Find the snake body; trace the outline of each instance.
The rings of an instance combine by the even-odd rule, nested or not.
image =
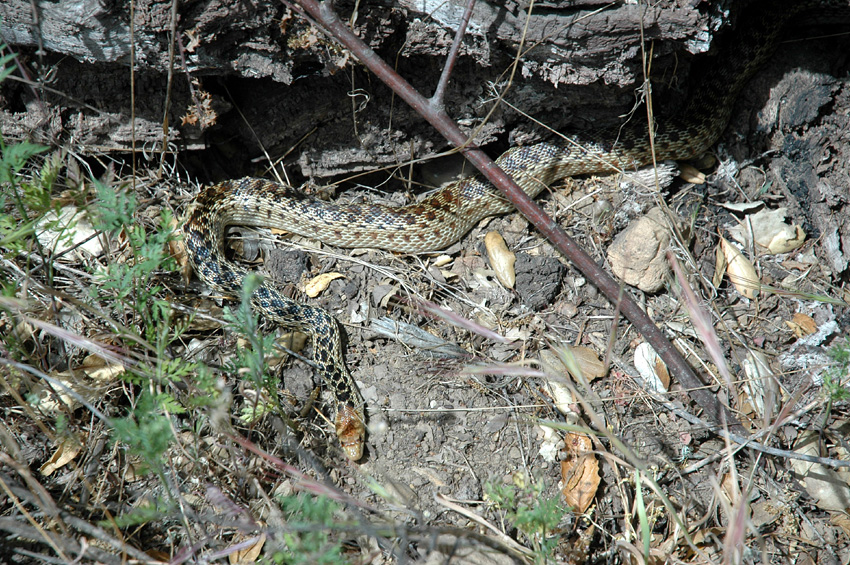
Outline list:
[[[378,205],[344,205],[318,200],[290,186],[255,178],[226,181],[201,191],[183,229],[191,265],[205,284],[223,295],[238,296],[247,271],[224,256],[224,230],[230,225],[279,228],[341,247],[371,247],[403,252],[435,251],[454,243],[484,217],[512,211],[510,203],[486,180],[477,176],[454,182],[417,204],[395,208]],[[691,100],[679,116],[657,126],[654,137],[655,159],[687,159],[704,152],[717,140],[729,121],[734,100],[755,69],[768,57],[783,20],[791,16],[792,10],[774,9],[749,19],[747,32],[738,34],[710,72],[703,76]],[[543,143],[509,149],[495,161],[532,198],[556,180],[569,176],[630,170],[653,162],[646,125],[637,125],[595,134],[592,138],[577,136],[560,143]],[[264,283],[252,294],[252,307],[285,328],[301,331],[311,336],[316,369],[337,398],[336,432],[346,455],[353,461],[361,459],[365,434],[364,402],[343,360],[340,329],[334,318],[321,308],[289,299],[272,284]]]

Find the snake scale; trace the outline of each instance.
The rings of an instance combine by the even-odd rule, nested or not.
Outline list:
[[[417,204],[395,208],[378,205],[342,205],[318,200],[293,187],[255,178],[226,181],[201,191],[183,229],[190,262],[202,281],[213,290],[227,296],[239,296],[247,270],[225,257],[224,242],[226,228],[231,225],[278,228],[342,247],[371,247],[403,252],[435,251],[454,243],[484,217],[509,212],[512,207],[489,182],[477,176],[452,183]],[[795,10],[773,7],[738,17],[747,30],[738,32],[710,69],[699,78],[690,101],[678,116],[658,125],[655,132],[655,159],[687,159],[704,152],[717,140],[729,121],[733,102],[752,73],[769,56],[783,23]],[[596,133],[593,137],[575,136],[570,142],[538,144],[511,148],[495,161],[532,198],[554,181],[569,176],[630,170],[653,162],[646,124],[625,127]],[[340,329],[335,319],[321,308],[291,300],[273,285],[265,282],[251,296],[253,309],[283,327],[307,333],[312,339],[313,358],[319,374],[336,396],[335,430],[345,454],[353,461],[361,459],[365,434],[364,402],[345,364]]]

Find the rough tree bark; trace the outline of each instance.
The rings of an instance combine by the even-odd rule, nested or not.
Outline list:
[[[173,15],[170,2],[137,1],[134,21],[136,84],[136,140],[149,148],[161,143],[168,71],[174,71],[169,138],[175,149],[192,149],[224,143],[223,137],[246,149],[244,157],[260,156],[262,145],[273,155],[288,150],[303,137],[301,171],[306,176],[348,172],[397,161],[399,147],[420,154],[445,145],[403,106],[393,105],[387,90],[373,83],[349,57],[278,2],[254,3],[219,0],[181,4]],[[712,28],[721,27],[725,19],[685,5],[607,7],[599,2],[540,4],[528,19],[524,3],[482,1],[478,2],[461,51],[461,64],[452,82],[448,103],[452,114],[471,129],[480,126],[493,94],[488,85],[502,85],[524,37],[523,52],[509,100],[554,127],[590,126],[599,110],[610,116],[610,105],[627,109],[633,100],[632,85],[640,80],[641,27],[647,40],[655,41],[655,53],[695,53],[709,49]],[[2,40],[21,52],[20,63],[34,84],[6,83],[1,126],[6,135],[58,142],[71,139],[88,150],[129,150],[130,124],[129,70],[131,29],[128,4],[68,0],[52,3],[11,0],[0,7]],[[356,31],[425,91],[435,83],[465,2],[401,0],[384,5],[362,5],[353,18]],[[507,132],[520,141],[529,133],[515,127],[516,117],[499,114],[485,124],[479,138],[484,144]],[[180,119],[207,92],[218,123],[204,132]],[[173,27],[177,35],[174,61],[168,57]],[[340,13],[351,16],[351,3],[339,2]],[[196,80],[194,100],[188,84]]]

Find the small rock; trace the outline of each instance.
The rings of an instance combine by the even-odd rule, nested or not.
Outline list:
[[[273,248],[268,251],[265,262],[265,267],[272,275],[274,279],[281,282],[294,284],[300,282],[302,274],[306,269],[307,265],[307,254],[301,250],[282,250]]]
[[[551,304],[559,290],[566,270],[563,264],[554,257],[534,256],[524,253],[518,253],[515,266],[516,272],[516,292],[521,298],[524,304],[532,310],[539,310]]]
[[[349,280],[343,285],[342,292],[348,300],[353,300],[357,295],[359,291],[359,286],[356,282]]]
[[[671,234],[663,211],[659,208],[653,208],[618,235],[608,250],[608,257],[613,273],[626,283],[647,292],[656,292],[662,289],[670,268],[665,255],[671,240]]]

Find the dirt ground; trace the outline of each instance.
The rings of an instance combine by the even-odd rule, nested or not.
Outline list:
[[[125,531],[127,542],[161,560],[189,554],[192,560],[233,545],[254,531],[246,523],[284,529],[286,522],[270,497],[305,488],[297,471],[325,486],[307,486],[351,503],[335,519],[353,525],[339,533],[346,562],[504,563],[522,560],[484,521],[527,548],[536,544],[487,493],[486,485],[541,485],[535,498],[563,500],[562,488],[573,489],[561,470],[568,448],[552,442],[544,421],[595,430],[592,446],[600,480],[591,509],[584,515],[567,513],[549,534],[556,534],[555,562],[620,563],[640,558],[629,551],[642,545],[639,515],[646,515],[654,562],[720,562],[736,526],[742,527],[739,562],[849,563],[848,508],[828,508],[791,458],[742,448],[731,458],[723,439],[681,416],[701,412],[674,380],[662,405],[639,380],[633,354],[642,339],[603,296],[517,213],[484,220],[458,243],[440,253],[411,256],[372,250],[342,250],[262,230],[230,231],[238,255],[298,297],[331,311],[347,333],[347,360],[367,405],[369,429],[365,457],[355,464],[342,455],[328,419],[332,403],[327,391],[311,401],[317,383],[307,362],[289,359],[271,366],[281,381],[288,414],[300,430],[294,435],[277,413],[247,425],[235,417],[257,395],[237,374],[214,370],[230,402],[172,415],[177,441],[165,452],[167,475],[134,476],[134,461],[106,440],[106,425],[95,421],[80,459],[89,465],[83,477],[103,477],[90,494],[116,515],[168,492],[182,503],[182,511]],[[620,232],[663,200],[686,236],[685,247],[673,245],[710,316],[735,381],[730,391],[706,350],[670,278],[658,293],[627,288],[721,398],[726,395],[751,434],[777,425],[757,442],[781,450],[799,450],[801,439],[816,431],[821,441],[818,456],[847,460],[847,401],[828,403],[821,385],[829,348],[847,339],[850,261],[850,47],[847,35],[785,42],[743,93],[711,161],[702,161],[705,183],[694,184],[678,178],[659,193],[609,177],[568,180],[538,201],[598,262],[608,267],[607,250]],[[804,245],[791,253],[753,256],[760,282],[774,289],[748,301],[725,278],[715,286],[718,238],[748,214],[735,206],[755,201],[780,209],[807,233]],[[245,345],[219,324],[224,304],[193,277],[187,285],[176,272],[155,274],[163,298],[196,317],[170,354],[221,368]],[[576,383],[575,420],[557,410],[538,359],[565,344],[586,346],[608,362],[605,374],[585,387],[562,372],[549,378]],[[138,183],[138,215],[147,226],[162,208],[184,213],[197,187],[171,181]],[[35,469],[56,449],[25,417],[8,390],[1,394],[5,425],[14,444],[28,436],[23,462]],[[67,468],[41,481],[66,513],[94,522],[101,513],[80,511],[80,474]],[[494,229],[517,255],[515,289],[508,289],[495,277],[482,239]],[[334,198],[405,205],[417,191],[367,189],[375,175],[346,184]],[[445,342],[435,352],[376,331],[373,321],[384,317],[414,326]],[[764,353],[776,384],[773,401],[758,399],[745,368],[751,351]],[[423,300],[510,338],[508,343],[495,343],[420,305]],[[116,416],[134,393],[116,379],[97,405]],[[331,271],[341,273],[316,299],[304,298],[303,281]],[[236,443],[234,434],[246,437],[259,449],[295,467],[291,473]],[[430,171],[457,168],[457,159],[445,158],[416,169],[415,179],[427,179]],[[192,391],[191,379],[162,386],[178,398]],[[229,168],[220,156],[197,170],[214,176]],[[6,459],[3,479],[17,484],[24,473]],[[661,491],[635,487],[635,467]],[[356,115],[368,137],[376,129],[365,115]],[[676,518],[685,522],[695,545],[683,539]],[[81,429],[90,424],[79,410],[70,422]],[[411,148],[399,147],[397,162],[405,163]],[[14,514],[7,499],[2,505],[6,521]],[[96,338],[94,326],[77,330]],[[6,562],[27,562],[20,552]],[[23,256],[4,260],[24,266]],[[278,331],[263,322],[264,334]]]

